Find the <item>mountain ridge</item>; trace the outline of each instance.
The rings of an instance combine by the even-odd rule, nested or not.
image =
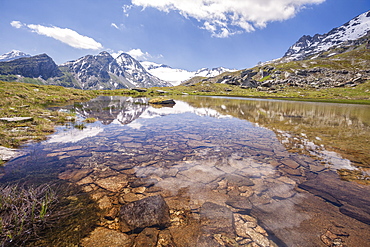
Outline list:
[[[53,59],[46,54],[42,54],[31,57],[23,57],[8,61],[4,62],[0,62],[0,75],[21,75],[25,77],[34,78],[39,78],[44,80],[61,75],[61,72],[58,67],[53,60]]]
[[[79,89],[115,89],[145,87],[160,87],[178,85],[184,81],[195,76],[209,77],[217,75],[227,71],[235,71],[221,67],[212,69],[204,68],[194,71],[189,71],[181,69],[174,69],[167,65],[145,61],[139,62],[127,53],[121,53],[118,57],[114,58],[108,52],[104,51],[96,55],[87,55],[78,59],[66,62],[58,66],[58,73],[52,77],[39,74],[35,74],[23,73],[28,65],[26,63],[23,69],[14,71],[14,76],[9,78],[17,80],[24,77],[29,78],[36,78],[33,82],[40,84],[47,84],[78,88]],[[11,75],[10,73],[6,73],[1,68],[8,67],[17,62],[11,62],[26,57],[32,60],[39,55],[33,56],[22,52],[14,50],[1,56],[7,61],[0,61],[0,75]],[[54,65],[54,61],[50,58]]]
[[[87,55],[76,60],[66,62],[60,65],[56,65],[52,58],[45,54],[27,57],[18,58],[15,56],[11,57],[7,56],[9,60],[0,63],[0,75],[11,76],[10,79],[13,80],[19,78],[33,78],[34,83],[50,85],[58,85],[68,87],[72,87],[80,89],[91,89],[100,90],[145,87],[152,87],[156,86],[160,87],[172,85],[148,73],[142,65],[128,54],[123,53],[115,59],[107,52],[103,51],[97,55]],[[44,64],[40,63],[40,57],[46,58],[49,68]],[[36,69],[39,67],[42,71]]]
[[[302,60],[319,53],[324,52],[334,47],[339,46],[351,46],[354,41],[366,35],[370,30],[370,11],[368,11],[359,15],[342,25],[338,27],[334,28],[327,33],[323,34],[316,34],[313,36],[308,35],[304,35],[295,43],[291,46],[289,48],[281,59],[281,62],[286,62],[298,60]]]

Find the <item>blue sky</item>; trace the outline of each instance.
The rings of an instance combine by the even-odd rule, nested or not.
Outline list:
[[[46,53],[58,64],[77,59],[85,55],[107,51],[111,53],[128,52],[138,59],[166,64],[174,68],[193,70],[205,67],[211,68],[221,66],[229,68],[240,69],[252,67],[261,61],[266,61],[283,56],[286,50],[303,35],[323,34],[341,25],[358,15],[370,10],[370,0],[364,0],[11,0],[10,0],[0,0],[0,54],[6,53],[12,50],[19,50],[34,55]]]

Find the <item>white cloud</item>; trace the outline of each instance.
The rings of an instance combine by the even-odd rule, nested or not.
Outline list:
[[[117,29],[119,29],[119,28],[115,23],[111,23],[111,26]]]
[[[296,13],[307,5],[320,4],[326,0],[180,0],[160,0],[156,1],[150,0],[132,0],[132,4],[143,8],[152,7],[164,12],[177,11],[186,18],[192,17],[203,23],[203,29],[210,31],[214,37],[227,37],[242,32],[251,32],[258,28],[265,28],[268,22],[281,21],[294,17]]]
[[[120,24],[118,25],[115,23],[111,23],[111,27],[113,27],[117,29],[118,30],[123,30],[125,28],[124,24]]]
[[[129,13],[130,9],[134,6],[132,5],[125,5],[122,7],[124,15],[127,17],[129,16]]]
[[[131,50],[127,52],[125,52],[137,60],[146,60],[152,58],[152,56],[147,52],[144,53],[141,49],[133,49]]]
[[[136,49],[132,49],[128,51],[125,51],[121,50],[114,52],[116,51],[110,50],[108,48],[108,52],[113,56],[111,57],[116,58],[119,56],[123,53],[126,53],[133,57],[135,59],[140,61],[144,61],[148,60],[155,59],[163,58],[163,55],[152,55],[147,52],[143,52],[140,48]]]
[[[116,52],[110,49],[108,49],[108,51],[111,55],[113,58],[117,58],[119,56],[123,53],[127,53],[124,51],[120,50]]]
[[[63,143],[67,143],[71,142],[74,143],[89,137],[93,137],[104,131],[102,128],[98,127],[89,127],[91,128],[86,128],[82,130],[74,129],[72,129],[68,131],[61,132],[57,134],[52,135],[50,139],[46,142],[51,143],[57,143],[55,142]]]
[[[100,43],[89,37],[85,36],[82,35],[73,30],[66,28],[62,28],[51,26],[53,27],[46,27],[46,26],[30,24],[31,25],[27,25],[27,27],[38,34],[48,36],[60,41],[75,48],[83,49],[87,49],[98,50],[103,48],[103,47]]]
[[[80,49],[87,49],[98,50],[103,48],[103,46],[92,38],[82,35],[73,30],[66,28],[61,28],[53,26],[49,27],[40,25],[30,24],[24,24],[18,21],[11,21],[11,25],[16,28],[25,27],[34,32],[40,35],[44,35],[55,39],[60,41],[72,47]]]
[[[20,28],[24,25],[19,21],[13,21],[10,23],[11,25],[12,26],[19,29]]]

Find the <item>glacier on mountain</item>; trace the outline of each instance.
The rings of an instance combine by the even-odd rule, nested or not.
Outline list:
[[[31,57],[31,55],[25,53],[18,50],[13,50],[9,52],[2,55],[0,55],[0,62],[6,62],[14,60],[19,58],[26,57]]]
[[[220,67],[211,69],[205,68],[200,69],[196,71],[190,71],[182,69],[174,69],[169,66],[148,61],[144,61],[140,63],[145,67],[148,72],[157,77],[165,81],[167,81],[176,86],[180,84],[185,81],[197,76],[206,77],[213,77],[218,75],[224,72],[231,71],[236,71],[236,70]]]

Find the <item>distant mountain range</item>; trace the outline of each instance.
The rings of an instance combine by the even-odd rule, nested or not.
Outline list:
[[[102,52],[97,55],[87,55],[76,60],[67,62],[58,66],[47,54],[33,56],[15,50],[0,56],[0,75],[10,76],[10,80],[15,80],[26,78],[36,78],[37,83],[52,85],[57,85],[82,89],[93,89],[97,90],[102,89],[142,88],[171,86],[176,85],[194,76],[202,76],[207,77],[214,76],[229,70],[224,68],[208,69],[203,69],[193,72],[180,69],[174,69],[165,65],[161,65],[151,62],[139,62],[128,54],[123,53],[114,59],[108,52]]]
[[[13,51],[2,56],[8,61],[0,62],[0,75],[17,75],[28,78],[35,78],[41,83],[51,85],[57,85],[82,89],[115,89],[145,87],[155,87],[172,86],[171,84],[156,77],[147,72],[143,66],[136,60],[126,53],[123,53],[115,59],[107,52],[102,52],[97,55],[88,55],[73,61],[70,61],[61,65],[56,65],[52,58],[45,54],[32,56],[19,52]]]

